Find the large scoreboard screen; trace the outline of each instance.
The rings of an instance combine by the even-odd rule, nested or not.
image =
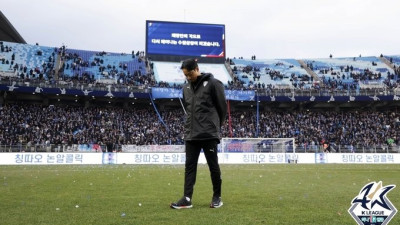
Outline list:
[[[224,59],[226,55],[225,50],[225,25],[213,24],[189,23],[158,21],[148,21],[146,23],[146,55],[171,56],[199,57]]]

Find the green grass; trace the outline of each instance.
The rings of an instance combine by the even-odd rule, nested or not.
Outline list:
[[[223,176],[223,195],[224,207],[217,209],[209,209],[212,193],[212,188],[207,165],[199,165],[197,181],[193,198],[193,209],[173,210],[169,208],[169,203],[179,199],[183,192],[183,166],[116,165],[92,166],[0,166],[0,224],[49,224],[53,225],[78,224],[82,225],[97,224],[232,224],[330,224],[356,224],[347,211],[352,200],[364,185],[372,181],[382,181],[384,185],[394,184],[399,186],[388,193],[388,197],[396,208],[400,209],[400,165],[347,165],[335,164],[303,165],[298,164],[260,165],[221,165]],[[399,212],[389,224],[400,224]]]

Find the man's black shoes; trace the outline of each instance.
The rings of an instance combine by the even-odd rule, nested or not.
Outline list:
[[[176,209],[183,209],[192,208],[192,206],[191,199],[189,197],[185,197],[185,196],[183,197],[178,201],[174,203],[171,203],[170,206],[171,208]]]
[[[220,208],[223,204],[221,197],[214,197],[213,196],[212,201],[210,205],[210,208]]]
[[[193,207],[191,201],[192,200],[188,197],[183,196],[179,201],[170,204],[170,207],[174,209],[186,209],[191,208]],[[223,204],[221,197],[213,197],[210,206],[210,208],[220,208]]]

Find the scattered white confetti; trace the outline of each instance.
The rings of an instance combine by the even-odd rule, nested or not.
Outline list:
[[[142,206],[142,204],[140,203],[137,205]]]
[[[56,211],[59,211],[60,209],[61,208],[56,208]]]
[[[77,208],[79,208],[79,205],[74,206]]]

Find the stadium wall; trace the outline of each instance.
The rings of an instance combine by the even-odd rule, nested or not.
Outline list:
[[[183,165],[185,162],[185,153],[2,153],[0,159],[0,165],[91,165],[114,164],[138,164],[161,165],[167,164],[178,165]],[[291,162],[302,164],[338,163],[343,164],[400,164],[400,154],[386,154],[382,153],[366,154],[340,153],[296,153],[293,159],[293,154],[277,153],[219,153],[219,160],[221,164],[281,164]],[[199,164],[206,164],[206,160],[202,152],[199,159]]]

